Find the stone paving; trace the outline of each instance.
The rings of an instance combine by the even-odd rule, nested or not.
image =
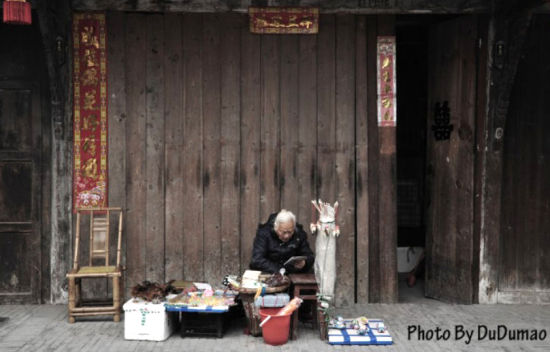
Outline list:
[[[252,337],[243,334],[244,321],[235,321],[222,338],[182,338],[176,333],[163,342],[135,341],[124,341],[124,322],[116,323],[106,319],[95,318],[86,320],[81,319],[74,324],[67,323],[66,305],[0,305],[0,317],[10,317],[6,322],[0,322],[0,351],[190,351],[341,351],[473,351],[550,351],[550,305],[450,305],[436,301],[426,300],[421,303],[356,305],[336,310],[338,314],[347,317],[362,315],[384,319],[394,339],[394,346],[332,346],[320,340],[317,332],[305,325],[300,326],[298,339],[279,347],[265,345],[261,337]],[[492,331],[498,332],[499,324],[508,330],[507,336],[502,340],[488,338]],[[521,341],[509,340],[517,329],[527,329],[528,339]],[[466,335],[456,335],[461,326],[474,332],[468,344]],[[486,330],[487,336],[482,338]]]

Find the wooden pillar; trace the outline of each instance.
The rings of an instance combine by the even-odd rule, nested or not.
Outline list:
[[[70,43],[72,12],[69,0],[57,0],[46,2],[38,1],[33,3],[33,7],[36,11],[45,54],[48,80],[49,104],[53,135],[50,154],[51,158],[51,202],[46,205],[43,213],[43,218],[51,218],[51,223],[43,222],[42,238],[43,276],[41,285],[43,302],[62,303],[66,302],[67,290],[65,275],[69,271],[71,260],[71,244],[72,224],[71,205],[72,153],[71,147],[72,119],[72,92],[70,82],[72,69]],[[46,131],[51,130],[48,126]]]

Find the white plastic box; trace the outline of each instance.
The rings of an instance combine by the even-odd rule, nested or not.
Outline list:
[[[164,341],[171,335],[174,330],[178,313],[172,313],[166,312],[163,303],[155,304],[141,300],[131,299],[122,306],[125,312],[124,323],[124,338],[128,340],[137,340]]]

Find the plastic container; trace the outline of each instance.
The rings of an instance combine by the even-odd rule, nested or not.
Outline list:
[[[278,315],[281,309],[282,308],[261,308],[259,311],[262,323],[265,319],[269,319],[262,327],[262,333],[265,343],[276,346],[284,344],[288,341],[290,326],[290,318],[293,313],[289,313],[282,315]]]

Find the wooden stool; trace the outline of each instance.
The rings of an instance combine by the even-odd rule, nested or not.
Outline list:
[[[298,297],[306,301],[313,301],[314,307],[313,316],[314,324],[317,325],[317,300],[318,286],[314,274],[288,274],[289,277],[293,286],[293,296]],[[298,315],[298,310],[295,310],[292,316],[291,339],[297,339]]]

